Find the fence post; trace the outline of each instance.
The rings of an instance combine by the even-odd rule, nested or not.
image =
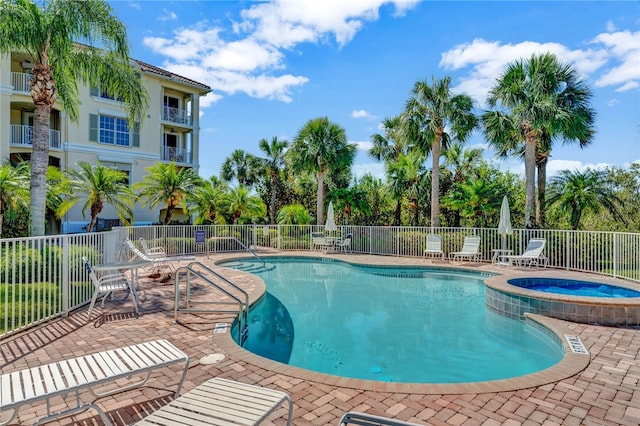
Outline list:
[[[63,316],[67,317],[69,312],[71,291],[70,293],[70,257],[69,252],[70,238],[64,234],[61,241],[62,243],[62,284],[61,288],[62,294],[62,308]]]

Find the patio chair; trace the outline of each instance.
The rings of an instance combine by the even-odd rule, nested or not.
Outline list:
[[[446,255],[442,249],[442,239],[440,235],[434,234],[428,234],[426,241],[426,247],[423,254],[423,257],[430,256],[434,255],[439,256],[444,260]]]
[[[452,260],[460,259],[461,260],[467,259],[472,260],[479,262],[480,258],[480,237],[474,236],[465,236],[463,246],[461,250],[457,252],[451,252],[449,255]]]
[[[94,290],[88,312],[88,319],[91,319],[92,310],[98,297],[103,297],[101,306],[103,307],[106,300],[112,293],[116,292],[125,291],[129,292],[132,298],[136,314],[138,317],[139,313],[137,295],[135,287],[124,273],[120,272],[105,274],[98,277],[92,267],[87,257],[82,257],[85,268],[89,274],[91,280],[94,286]]]
[[[312,249],[316,249],[317,248],[322,250],[326,250],[328,243],[323,233],[319,233],[315,232],[311,234],[312,240]]]
[[[354,236],[350,233],[346,235],[346,236],[342,241],[338,241],[335,246],[338,250],[346,253],[347,251],[351,252],[351,242]]]
[[[359,412],[347,412],[341,419],[339,425],[342,426],[352,425],[373,426],[418,426],[417,424],[373,415]]]
[[[506,261],[510,267],[516,264],[523,267],[526,263],[530,268],[533,263],[537,266],[541,264],[546,268],[548,261],[547,257],[543,253],[547,241],[543,238],[531,238],[528,243],[524,251],[521,255],[504,255],[500,257]]]
[[[149,248],[144,238],[140,237],[139,239],[143,252],[148,256],[152,258],[163,258],[167,256],[166,252],[164,248],[165,247],[158,246],[154,246],[156,247]]]

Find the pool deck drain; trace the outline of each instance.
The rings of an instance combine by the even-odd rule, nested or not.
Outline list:
[[[381,383],[380,389],[367,390],[342,386],[337,378],[333,384],[300,378],[233,356],[214,342],[224,335],[211,333],[216,323],[230,322],[231,318],[186,314],[178,325],[173,322],[173,286],[163,286],[145,277],[141,283],[145,296],[141,302],[141,316],[136,320],[130,300],[107,303],[104,309],[98,309],[91,322],[87,321],[86,308],[73,312],[68,318],[55,320],[2,340],[0,346],[2,359],[0,365],[3,373],[97,350],[113,348],[165,337],[190,356],[191,363],[183,389],[183,394],[213,376],[218,376],[282,390],[290,394],[294,402],[294,426],[335,425],[347,410],[363,411],[425,425],[491,426],[504,425],[584,425],[637,426],[640,422],[640,327],[607,327],[553,320],[569,330],[566,334],[578,336],[589,353],[591,361],[585,369],[572,376],[540,386],[524,382],[519,390],[477,393],[461,384],[461,393],[423,394],[416,391],[394,392],[385,389],[386,383]],[[179,379],[178,369],[154,374],[144,388],[96,400],[115,425],[133,424],[171,401],[172,390]],[[331,257],[373,263],[446,266],[459,265],[469,266],[468,261],[454,264],[402,258],[356,255],[321,255]],[[13,424],[31,424],[46,412],[45,402],[22,407]],[[102,425],[100,420],[91,410],[58,420],[58,425]],[[253,293],[261,285],[245,273],[223,269],[224,275]],[[262,426],[284,425],[286,412],[285,406],[275,412]],[[212,365],[201,364],[200,359],[214,352],[226,355],[224,359]],[[471,269],[500,272],[500,268],[493,265],[471,265]],[[74,404],[70,397],[69,404],[60,398],[55,401],[55,409]],[[208,288],[202,286],[195,289],[197,295],[207,294]],[[202,260],[208,263],[223,257],[214,255]],[[83,400],[91,401],[96,399],[87,393],[82,393]],[[520,271],[535,275],[536,269]],[[581,275],[565,271],[567,277]]]

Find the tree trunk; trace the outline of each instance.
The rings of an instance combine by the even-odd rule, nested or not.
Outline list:
[[[432,182],[431,195],[431,227],[440,227],[440,221],[439,217],[440,211],[439,188],[440,188],[439,181],[439,167],[441,148],[442,133],[440,130],[436,135],[436,137],[431,149],[432,153]]]
[[[31,236],[41,236],[45,234],[46,191],[46,173],[49,161],[49,144],[50,114],[56,98],[56,91],[50,68],[45,64],[49,62],[45,52],[41,52],[42,63],[37,64],[33,71],[33,77],[31,83],[30,92],[35,105],[32,145],[32,152],[30,160],[30,194]]]
[[[394,215],[394,226],[400,226],[401,222],[401,202],[399,199],[396,203],[396,207]]]
[[[548,160],[548,156],[545,156],[537,161],[537,200],[536,211],[537,223],[540,228],[544,228],[546,220],[546,201],[545,203],[546,195],[546,168]]]
[[[320,170],[317,174],[317,187],[318,185],[317,194],[317,225],[323,225],[324,223],[323,207],[324,203],[324,180],[325,172]]]
[[[525,178],[526,188],[525,211],[525,228],[530,229],[536,227],[535,216],[535,178],[536,156],[536,151],[537,143],[535,131],[529,125],[525,125]]]
[[[172,204],[168,204],[166,209],[165,218],[163,224],[164,225],[168,225],[170,222],[172,218],[173,214],[173,206]]]
[[[271,189],[270,212],[270,220],[272,224],[276,224],[276,213],[277,191],[277,177],[276,175],[272,170],[271,175]]]

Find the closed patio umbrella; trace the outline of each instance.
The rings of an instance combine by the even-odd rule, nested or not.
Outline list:
[[[330,202],[328,207],[327,216],[327,220],[325,226],[325,231],[329,232],[333,232],[337,230],[338,229],[335,223],[334,218],[334,211],[332,202]]]
[[[512,235],[513,231],[510,218],[510,211],[507,196],[504,195],[500,212],[500,216],[498,228],[498,232],[502,237],[502,249],[506,249],[506,235]]]

